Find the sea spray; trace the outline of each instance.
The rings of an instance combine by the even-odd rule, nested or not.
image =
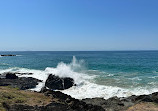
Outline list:
[[[123,88],[115,86],[103,85],[96,84],[96,83],[92,81],[95,80],[98,75],[94,75],[92,74],[86,73],[83,60],[77,60],[75,56],[74,55],[71,63],[67,64],[63,62],[58,63],[57,67],[48,67],[44,70],[39,70],[23,68],[16,67],[3,70],[0,70],[0,73],[8,72],[27,73],[34,73],[32,74],[17,75],[20,77],[31,77],[36,78],[43,81],[44,82],[40,82],[36,87],[36,88],[30,90],[40,91],[41,89],[45,84],[46,79],[47,79],[49,74],[53,74],[60,77],[70,77],[74,79],[76,86],[74,86],[68,89],[61,91],[64,93],[70,95],[75,98],[78,99],[90,98],[101,97],[107,99],[114,96],[123,97],[131,96],[132,95],[136,95],[149,94],[158,91],[158,88],[150,87],[151,88],[145,87],[139,87],[127,88]],[[91,72],[93,71],[88,71]],[[98,72],[100,71],[95,71]]]

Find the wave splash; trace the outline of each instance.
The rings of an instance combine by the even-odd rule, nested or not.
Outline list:
[[[0,72],[1,74],[5,72],[9,72],[28,73],[34,73],[30,75],[31,74],[17,75],[20,77],[31,77],[36,78],[43,81],[44,82],[40,82],[36,87],[36,88],[30,90],[40,91],[41,89],[45,84],[46,79],[48,78],[49,74],[53,74],[60,77],[70,77],[74,79],[76,86],[74,86],[68,89],[61,91],[62,92],[71,96],[77,99],[81,99],[90,98],[101,97],[107,99],[111,97],[117,96],[118,97],[125,97],[133,95],[137,95],[148,94],[158,91],[158,88],[145,88],[139,87],[131,89],[126,89],[118,87],[108,86],[95,84],[93,81],[97,75],[87,74],[85,70],[85,64],[83,60],[77,60],[75,56],[73,56],[72,62],[68,64],[61,62],[58,64],[56,68],[52,67],[48,67],[44,70],[36,70],[32,69],[20,68],[17,67],[4,70],[0,70]]]
[[[74,55],[72,61],[70,64],[66,64],[62,62],[59,63],[56,68],[49,67],[45,69],[46,72],[51,73],[52,73],[57,76],[62,77],[70,77],[74,79],[75,83],[76,84],[78,85],[83,83],[85,81],[91,79],[92,79],[96,76],[91,76],[84,73],[84,68],[85,70],[84,65],[84,61],[82,60],[78,61]]]

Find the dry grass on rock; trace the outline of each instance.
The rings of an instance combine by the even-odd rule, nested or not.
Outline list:
[[[6,87],[4,87],[0,86],[0,111],[5,111],[4,106],[3,108],[3,103],[12,104],[26,104],[32,106],[36,105],[41,106],[49,104],[51,102],[51,98],[46,96],[43,95],[45,94],[35,92],[20,90],[16,88]]]
[[[141,102],[143,103],[139,103],[135,105],[130,107],[131,108],[127,108],[129,109],[125,111],[158,111],[158,104],[150,102]]]

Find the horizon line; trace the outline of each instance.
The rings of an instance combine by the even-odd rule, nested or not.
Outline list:
[[[98,51],[98,52],[101,51],[99,52],[104,51],[158,51],[158,48],[157,50],[46,50],[48,51],[44,50],[23,50],[15,51],[17,50],[13,51],[8,51],[10,50],[3,51],[5,50],[0,51],[1,52],[52,52],[50,51],[55,52],[76,52],[79,51],[77,52],[81,51],[79,52],[90,51],[88,52],[92,51],[90,52],[95,51],[97,52]]]

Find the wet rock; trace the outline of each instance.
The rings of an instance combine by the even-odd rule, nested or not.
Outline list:
[[[5,78],[5,76],[1,74],[0,73],[0,78]]]
[[[10,73],[6,73],[6,79],[18,79],[18,75],[17,77],[16,74]]]
[[[74,80],[73,79],[68,77],[62,78],[59,77],[54,75],[50,74],[47,80],[46,81],[45,86],[53,90],[57,90],[55,89],[60,90],[62,90],[67,89],[73,86],[74,84]]]
[[[14,74],[23,75],[32,75],[34,73],[16,73]]]
[[[37,87],[35,86],[39,84],[37,83],[42,81],[39,80],[31,77],[26,78],[28,77],[19,77],[21,78],[13,79],[0,78],[0,86],[10,86],[16,88],[20,88],[18,89],[24,90],[33,88]]]
[[[71,87],[74,85],[74,80],[71,78],[61,78],[57,76],[50,74],[47,80],[46,79],[45,87],[44,86],[41,90],[41,93],[44,93],[45,96],[48,96],[52,98],[52,102],[51,103],[46,105],[47,106],[31,106],[24,104],[12,104],[12,105],[5,103],[2,105],[9,111],[56,111],[124,111],[131,107],[141,103],[154,103],[158,104],[158,92],[152,94],[146,95],[135,96],[135,95],[129,97],[123,98],[113,97],[106,100],[102,98],[96,98],[80,100],[75,99],[70,96],[58,91],[52,91],[55,89],[63,90]],[[11,75],[7,73],[6,73],[6,78],[0,78],[0,86],[7,86],[9,85],[13,87],[18,87],[18,88],[23,90],[33,88],[35,88],[39,81],[40,83],[41,81],[34,78],[28,77],[23,77],[17,78],[14,72],[12,75]],[[47,86],[49,89],[46,88]],[[8,78],[7,75],[7,74],[8,74]]]

